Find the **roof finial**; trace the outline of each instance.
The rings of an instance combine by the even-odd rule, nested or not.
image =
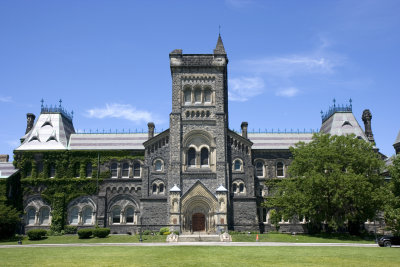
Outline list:
[[[220,35],[221,25],[219,25],[219,37]]]
[[[350,108],[352,108],[352,99],[350,97],[349,101],[350,105]]]
[[[335,105],[336,101],[336,99],[335,98],[333,99],[334,107],[336,107],[336,103]]]
[[[62,100],[61,98],[59,101],[59,106],[61,109]]]
[[[43,104],[44,102],[43,97],[40,102],[41,102],[41,108],[45,107],[44,106]]]

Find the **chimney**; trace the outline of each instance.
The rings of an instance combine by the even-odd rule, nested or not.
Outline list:
[[[154,137],[154,132],[155,126],[153,122],[149,122],[148,125],[148,139],[150,139]]]
[[[35,118],[35,115],[31,113],[27,113],[27,125],[25,134],[29,132],[33,127],[34,122]]]
[[[9,160],[9,155],[7,154],[0,154],[0,162],[8,162]]]
[[[241,125],[242,137],[247,138],[245,139],[249,138],[247,136],[248,131],[247,133],[248,125],[248,123],[246,122],[242,122]]]
[[[374,142],[374,139],[371,127],[371,123],[372,115],[369,109],[365,109],[367,110],[364,110],[362,115],[362,119],[364,123],[365,131],[365,133],[367,137],[370,142]]]

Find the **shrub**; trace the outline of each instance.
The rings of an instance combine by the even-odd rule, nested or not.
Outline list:
[[[63,229],[61,232],[57,232],[52,230],[48,230],[47,232],[47,236],[59,236],[63,235]]]
[[[170,235],[172,233],[168,231],[167,232],[163,232],[163,235]]]
[[[14,208],[10,206],[8,206],[2,203],[0,203],[0,239],[4,239],[12,237],[14,234],[17,226],[20,221],[18,214],[18,211]]]
[[[64,229],[65,234],[76,234],[77,232],[77,227],[75,226],[65,226]]]
[[[94,229],[93,229],[87,228],[89,229],[81,229],[77,231],[79,232],[77,232],[80,239],[90,238],[92,235]]]
[[[174,231],[173,233],[177,235],[179,235],[179,231]]]
[[[93,235],[94,237],[103,238],[107,237],[110,233],[110,228],[97,228],[93,230]]]
[[[150,230],[144,230],[142,233],[142,235],[148,235],[152,234],[152,231]]]
[[[165,235],[165,234],[167,231],[169,235],[170,229],[169,231],[169,227],[162,227],[159,231],[160,235]]]
[[[40,240],[44,237],[46,236],[47,232],[46,230],[42,229],[31,229],[33,230],[29,230],[27,233],[29,240]]]

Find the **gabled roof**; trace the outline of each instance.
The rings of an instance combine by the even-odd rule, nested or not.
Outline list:
[[[399,132],[396,139],[394,143],[394,145],[399,144],[400,146],[400,130]]]
[[[0,162],[0,178],[7,178],[18,172],[19,170],[15,168],[12,162]]]
[[[137,133],[115,134],[72,134],[70,140],[68,148],[70,150],[133,150],[144,150],[143,142],[145,142],[148,138],[148,133]]]
[[[219,34],[216,47],[214,50],[214,54],[226,54],[226,51],[225,51],[221,36]]]

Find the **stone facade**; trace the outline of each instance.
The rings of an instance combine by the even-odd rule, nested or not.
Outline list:
[[[220,35],[213,54],[183,54],[179,48],[169,54],[172,80],[172,109],[169,129],[157,134],[154,133],[155,124],[148,123],[148,134],[76,134],[73,128],[72,119],[61,107],[52,110],[42,107],[42,112],[34,125],[34,114],[28,114],[26,135],[21,139],[22,144],[15,152],[20,153],[35,150],[38,165],[42,155],[55,149],[63,149],[73,151],[107,151],[111,153],[123,150],[136,155],[143,155],[143,159],[112,159],[98,167],[98,172],[109,172],[110,176],[103,180],[96,195],[78,197],[67,204],[66,224],[87,227],[99,226],[111,228],[111,233],[136,233],[141,229],[157,230],[166,226],[184,233],[200,232],[219,233],[224,230],[253,231],[268,231],[273,229],[269,221],[269,211],[260,206],[269,190],[263,186],[266,180],[286,178],[291,159],[289,147],[300,141],[309,142],[313,133],[248,133],[246,121],[241,124],[242,134],[229,130],[228,120],[228,96],[227,69],[228,59]],[[364,114],[368,137],[360,127],[350,110],[334,110],[323,118],[323,128],[328,132],[345,130],[354,132],[362,138],[373,141],[370,112]],[[39,186],[23,197],[26,214],[26,228],[50,227],[52,206],[41,198]],[[283,222],[280,230],[301,232],[305,230],[303,222]],[[348,123],[340,121],[343,115]],[[342,111],[342,116],[335,116]],[[349,124],[355,129],[350,129]]]

